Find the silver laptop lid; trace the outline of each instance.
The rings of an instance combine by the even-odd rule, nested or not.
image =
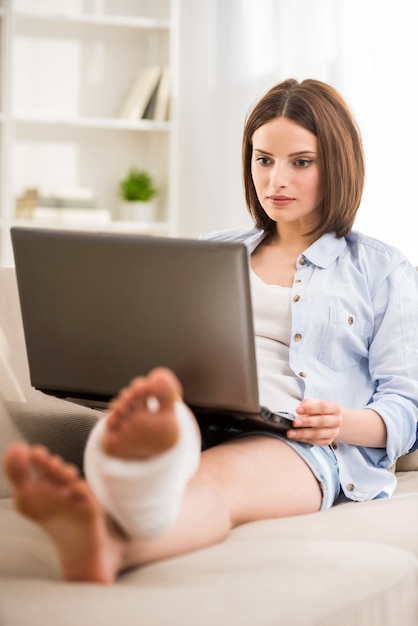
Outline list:
[[[11,231],[30,373],[32,385],[43,392],[92,405],[106,403],[135,376],[148,373],[151,368],[163,365],[174,370],[184,387],[185,401],[195,409],[210,409],[251,413],[259,411],[254,339],[247,253],[243,244],[122,234],[15,227]]]

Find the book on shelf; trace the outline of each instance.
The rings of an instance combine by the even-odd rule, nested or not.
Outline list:
[[[119,117],[126,119],[137,120],[145,117],[148,108],[148,116],[153,99],[155,99],[162,72],[161,66],[157,65],[152,65],[141,70],[133,82],[129,89],[121,108],[119,112]]]
[[[78,224],[83,225],[91,224],[102,225],[111,222],[111,215],[109,211],[97,208],[93,190],[82,188],[70,188],[40,187],[38,188],[29,188],[16,199],[16,218],[25,219],[62,225]]]
[[[58,208],[62,207],[95,208],[96,202],[94,192],[90,188],[76,187],[50,186],[41,186],[37,187],[29,187],[17,198],[16,207],[29,208],[37,206],[44,207],[53,207]]]
[[[169,120],[171,93],[171,84],[170,69],[168,65],[163,66],[151,66],[142,70],[135,79],[129,90],[121,109],[119,113],[120,118],[135,120],[143,119],[161,121]]]
[[[144,112],[142,116],[142,119],[152,120],[154,119],[154,115],[160,83],[160,81],[159,81],[150,98],[148,102]]]
[[[163,67],[160,81],[158,87],[153,114],[153,119],[159,121],[166,121],[169,119],[170,103],[171,94],[170,67],[167,65]]]
[[[25,213],[20,210],[17,214],[17,218],[31,220],[41,225],[45,224],[57,226],[94,226],[96,227],[105,225],[110,223],[112,218],[110,212],[104,209],[87,209],[68,207],[64,208],[44,207],[36,207]]]

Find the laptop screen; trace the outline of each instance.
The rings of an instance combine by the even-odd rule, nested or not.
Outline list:
[[[247,253],[244,244],[102,232],[70,231],[15,226],[11,231],[31,381],[32,386],[46,393],[95,406],[105,404],[135,376],[147,374],[155,366],[171,367],[183,385],[185,401],[194,408],[254,412],[258,410],[258,397],[254,340]]]

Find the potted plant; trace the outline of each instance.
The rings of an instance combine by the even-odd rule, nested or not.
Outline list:
[[[152,221],[155,216],[155,205],[153,201],[157,195],[158,191],[152,176],[146,171],[133,166],[129,170],[125,177],[119,183],[119,194],[122,200],[121,211],[121,218],[128,220],[133,220]]]

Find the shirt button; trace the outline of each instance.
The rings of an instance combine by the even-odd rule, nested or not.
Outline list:
[[[296,333],[294,336],[294,340],[296,341],[300,341],[302,339],[302,335],[300,333]]]
[[[307,374],[304,372],[300,372],[299,375],[300,377],[305,378],[307,377]]]
[[[336,442],[332,442],[331,445],[331,447],[335,450],[339,449],[338,448],[338,444]]]
[[[297,279],[296,278],[295,283],[300,283],[303,281],[301,279]]]
[[[298,302],[300,299],[300,295],[296,295],[293,297],[293,301],[295,302]]]
[[[302,257],[299,262],[299,264],[303,266],[307,264],[307,262],[306,258]]]
[[[349,482],[346,486],[347,490],[350,492],[354,491],[355,487],[354,484],[350,483]]]
[[[354,320],[352,316],[348,317],[348,323],[349,325],[353,325],[354,324]]]

